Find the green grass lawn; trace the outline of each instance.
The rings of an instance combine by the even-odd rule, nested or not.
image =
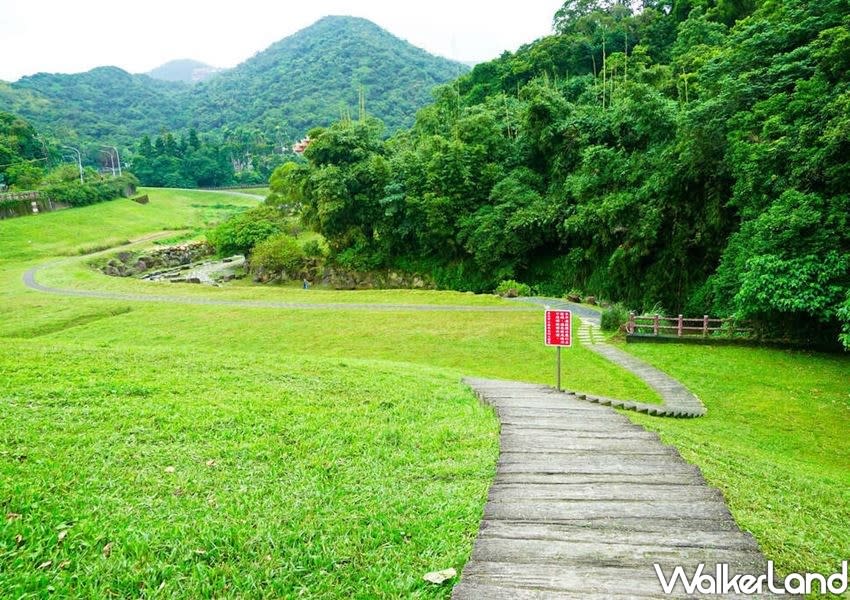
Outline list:
[[[340,292],[242,284],[222,288],[150,283],[102,276],[88,267],[93,252],[152,235],[141,245],[196,237],[205,227],[256,202],[245,197],[170,190],[146,190],[152,202],[145,206],[123,201],[0,222],[0,344],[0,503],[0,590],[12,597],[66,596],[225,597],[448,597],[451,587],[426,584],[420,577],[427,571],[463,566],[471,547],[498,453],[497,418],[458,383],[463,374],[553,383],[555,353],[543,345],[540,310],[445,312],[412,310],[410,304],[462,304],[474,307],[516,306],[494,297],[441,292],[382,291]],[[625,348],[683,380],[709,406],[709,417],[697,420],[663,420],[631,415],[673,443],[724,491],[737,520],[754,534],[780,570],[831,570],[848,555],[850,382],[849,358],[751,349],[631,345]],[[332,307],[316,309],[255,308],[64,297],[27,290],[20,280],[25,269],[54,260],[37,278],[52,287],[243,300],[347,304],[376,302],[401,306],[378,312]],[[564,353],[565,387],[644,402],[658,399],[643,383],[578,345]]]
[[[681,345],[627,344],[625,349],[686,383],[707,405],[709,412],[705,418],[690,420],[655,419],[633,413],[628,416],[648,428],[659,432],[665,442],[675,445],[685,459],[699,465],[707,479],[722,490],[739,525],[753,533],[764,551],[784,572],[834,572],[850,555],[850,373],[850,357],[767,349]]]

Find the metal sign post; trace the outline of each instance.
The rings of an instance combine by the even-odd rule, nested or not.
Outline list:
[[[552,310],[547,307],[545,314],[545,345],[556,347],[556,385],[559,392],[561,391],[561,347],[571,347],[571,311],[563,310]]]

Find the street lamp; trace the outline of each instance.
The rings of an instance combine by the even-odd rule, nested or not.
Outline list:
[[[115,162],[113,156],[112,150],[110,147],[106,147],[110,149],[107,150],[101,149],[100,153],[104,153],[108,155],[112,172],[112,176],[115,177],[116,174],[115,169]]]
[[[64,145],[60,147],[71,150],[75,152],[77,156],[77,162],[79,170],[80,182],[82,184],[84,183],[83,176],[83,170],[81,162],[81,155],[80,151],[76,148]]]
[[[122,175],[122,171],[120,157],[117,147],[112,146],[111,149],[114,151],[118,168],[118,175],[120,176]]]

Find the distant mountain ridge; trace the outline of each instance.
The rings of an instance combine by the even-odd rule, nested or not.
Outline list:
[[[327,17],[276,43],[236,67],[194,84],[185,82],[197,68],[209,68],[198,61],[173,61],[147,74],[130,74],[116,67],[100,67],[84,73],[68,75],[40,73],[12,83],[0,82],[0,110],[22,115],[42,131],[46,131],[65,142],[134,146],[143,134],[156,135],[163,129],[179,131],[194,127],[201,133],[246,128],[272,139],[295,140],[312,127],[328,125],[346,114],[357,115],[361,89],[368,113],[383,120],[391,131],[412,124],[416,111],[432,101],[431,89],[470,70],[466,65],[433,55],[400,39],[362,17]]]
[[[145,74],[152,78],[166,81],[190,83],[196,83],[206,80],[211,76],[224,70],[224,69],[211,66],[202,62],[190,59],[177,59],[165,63],[149,71]]]

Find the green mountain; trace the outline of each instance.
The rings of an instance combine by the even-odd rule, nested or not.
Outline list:
[[[431,91],[435,85],[449,81],[468,70],[465,65],[434,56],[396,37],[369,21],[361,18],[330,16],[278,42],[232,70],[214,77],[198,88],[193,109],[193,124],[202,131],[237,123],[247,123],[266,131],[274,131],[278,126],[285,127],[288,137],[299,136],[312,126],[329,124],[339,119],[342,114],[357,114],[362,88],[367,112],[382,119],[391,130],[411,125],[417,110],[432,100]]]
[[[350,17],[328,17],[277,43],[233,69],[213,75],[210,79],[193,85],[180,81],[165,81],[146,75],[134,75],[115,67],[100,67],[82,74],[36,74],[12,83],[0,82],[0,110],[22,116],[63,143],[104,144],[134,147],[143,134],[157,135],[162,129],[181,131],[194,126],[200,133],[252,129],[282,143],[300,137],[311,127],[327,125],[346,114],[357,115],[361,89],[367,113],[383,120],[391,131],[412,124],[417,110],[431,101],[432,86],[449,81],[469,69],[464,65],[434,56],[399,39],[367,20]],[[174,79],[185,66],[181,60],[166,69],[166,75]],[[151,73],[163,77],[159,68]]]
[[[87,72],[76,74],[53,74],[41,73],[23,78],[11,84],[0,84],[0,110],[23,116],[40,131],[48,133],[63,143],[93,143],[129,145],[146,132],[180,128],[185,125],[188,108],[190,85],[156,80],[144,75],[133,75],[116,67],[98,67]]]
[[[192,84],[205,80],[217,73],[223,70],[198,61],[189,59],[179,59],[170,61],[159,66],[146,73],[151,78],[165,81],[182,82]]]

